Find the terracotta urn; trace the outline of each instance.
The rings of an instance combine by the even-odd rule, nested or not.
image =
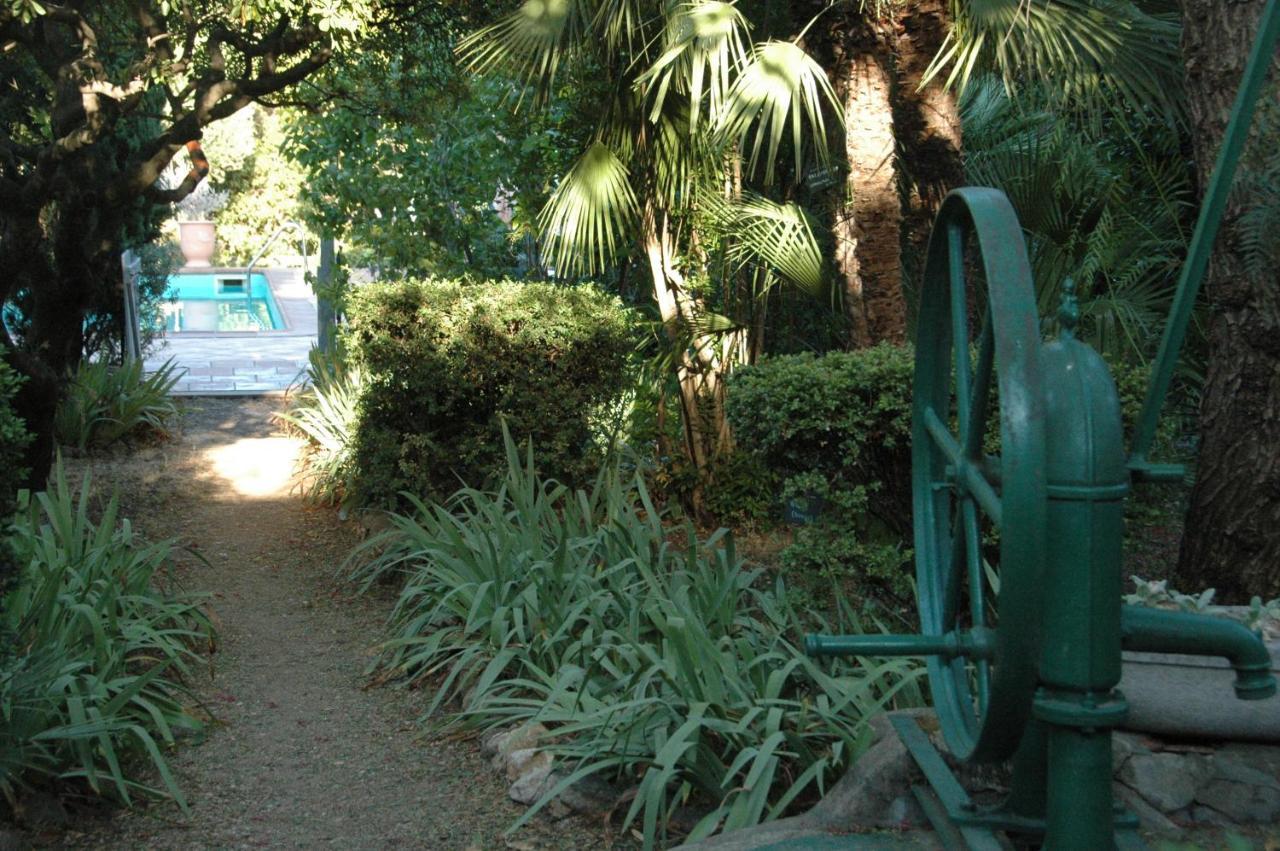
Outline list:
[[[187,267],[209,267],[215,251],[215,224],[210,221],[183,221],[179,223],[180,248]]]

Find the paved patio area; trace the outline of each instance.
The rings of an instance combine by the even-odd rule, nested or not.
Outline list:
[[[287,328],[275,331],[228,333],[191,332],[167,334],[146,359],[146,369],[152,372],[172,357],[184,374],[174,389],[173,395],[200,395],[217,396],[281,394],[305,372],[309,352],[317,336],[317,313],[314,293],[304,281],[301,270],[275,269],[265,271]]]

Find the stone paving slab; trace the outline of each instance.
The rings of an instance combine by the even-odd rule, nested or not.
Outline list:
[[[274,296],[286,320],[287,328],[279,331],[232,333],[170,333],[157,343],[145,363],[147,372],[154,372],[171,358],[183,376],[174,387],[173,395],[281,395],[304,375],[308,364],[308,354],[315,342],[318,328],[315,297],[299,270],[274,269],[265,271]]]

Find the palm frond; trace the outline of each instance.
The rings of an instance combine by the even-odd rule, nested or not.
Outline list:
[[[726,103],[734,75],[748,59],[741,37],[746,28],[745,18],[732,4],[718,0],[681,4],[667,17],[662,55],[637,79],[637,87],[652,101],[649,120],[657,120],[670,90],[687,95],[690,107],[689,128],[691,133],[697,130],[704,97],[708,100],[707,109],[713,122],[717,121]]]
[[[952,28],[926,73],[925,82],[947,71],[946,84],[964,90],[979,71],[992,70],[1000,74],[1009,89],[1028,82],[1050,86],[1069,102],[1096,112],[1113,94],[1136,108],[1157,108],[1169,116],[1182,116],[1182,75],[1178,16],[1165,10],[1147,9],[1129,0],[952,0]]]
[[[796,175],[803,175],[804,129],[806,125],[818,161],[825,164],[829,158],[824,110],[828,107],[842,124],[842,110],[825,72],[803,49],[793,42],[769,41],[756,45],[749,60],[732,86],[720,129],[720,138],[744,144],[755,126],[754,139],[750,142],[749,169],[754,172],[764,157],[766,183],[773,180],[778,149],[789,129],[794,153]]]
[[[827,281],[824,273],[823,254],[814,233],[814,223],[804,209],[792,202],[780,203],[761,197],[748,197],[727,207],[726,230],[735,237],[729,255],[740,264],[754,262],[774,270],[786,280],[816,298],[823,298],[827,291]]]
[[[661,6],[644,0],[592,0],[595,7],[589,18],[588,30],[602,48],[606,59],[619,58],[626,54],[637,56],[645,52],[651,42],[656,40],[655,23],[661,23]]]
[[[470,70],[476,73],[505,72],[545,91],[553,85],[556,73],[574,44],[581,38],[585,11],[580,0],[525,0],[517,10],[494,24],[469,35],[461,40],[456,49],[459,60]]]
[[[546,242],[546,255],[558,272],[600,271],[613,259],[636,217],[637,202],[629,181],[628,169],[621,159],[604,143],[596,142],[588,149],[563,178],[539,216],[539,224]]]

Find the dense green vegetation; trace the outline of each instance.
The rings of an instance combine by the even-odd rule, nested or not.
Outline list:
[[[88,478],[77,494],[57,467],[50,491],[35,494],[18,513],[9,541],[20,569],[17,585],[3,595],[0,625],[12,646],[0,658],[0,790],[9,804],[28,785],[56,780],[72,782],[128,802],[138,795],[167,794],[183,802],[163,752],[182,732],[200,729],[202,722],[189,711],[185,680],[197,664],[213,630],[198,597],[181,592],[166,577],[170,544],[141,542],[112,500],[92,519]],[[149,785],[147,766],[158,776],[161,788]]]
[[[828,666],[806,657],[800,648],[805,628],[857,629],[856,620],[827,623],[789,606],[784,584],[767,582],[759,569],[744,565],[724,529],[705,538],[688,522],[677,529],[683,540],[673,541],[666,515],[652,503],[642,477],[607,468],[589,490],[575,490],[538,474],[532,449],[520,453],[507,434],[505,475],[492,490],[462,489],[441,505],[420,502],[352,555],[351,579],[365,587],[392,578],[402,587],[379,664],[380,677],[431,683],[437,687],[429,712],[458,703],[448,716],[454,723],[480,728],[535,720],[550,728],[545,744],[562,762],[567,784],[590,774],[638,786],[621,827],[639,823],[647,846],[666,836],[668,819],[683,805],[704,813],[691,838],[772,818],[814,795],[856,758],[869,742],[868,718],[888,707],[918,704],[922,669],[910,660]]]
[[[567,778],[604,774],[633,793],[623,822],[658,843],[678,806],[702,808],[695,835],[772,818],[804,803],[861,752],[871,712],[921,700],[916,666],[817,666],[796,650],[801,632],[911,615],[909,417],[913,305],[930,215],[959,182],[997,186],[1014,202],[1027,240],[1044,334],[1054,334],[1064,281],[1073,280],[1082,312],[1077,332],[1111,363],[1131,427],[1196,215],[1231,81],[1202,75],[1238,64],[1240,45],[1205,40],[1237,31],[1163,3],[1079,0],[804,5],[640,0],[284,3],[268,0],[205,11],[186,0],[60,4],[13,0],[0,9],[0,267],[6,270],[0,333],[0,516],[7,524],[0,661],[0,789],[11,798],[23,784],[69,781],[128,800],[148,763],[175,798],[162,749],[196,723],[185,710],[182,681],[209,626],[194,601],[164,583],[167,546],[143,544],[110,505],[97,515],[58,478],[44,491],[56,444],[84,451],[167,427],[176,373],[121,360],[120,249],[141,253],[141,309],[150,334],[175,259],[160,230],[173,205],[220,191],[221,262],[240,262],[285,221],[303,220],[308,250],[336,238],[340,251],[327,296],[344,320],[336,349],[319,353],[281,420],[310,444],[299,479],[306,499],[352,511],[390,511],[391,528],[355,553],[347,571],[362,588],[391,581],[399,594],[376,676],[434,687],[431,718],[471,730],[538,720]],[[1278,130],[1273,83],[1178,375],[1157,448],[1199,462],[1202,482],[1195,516],[1219,518],[1184,548],[1179,588],[1211,568],[1241,574],[1214,580],[1230,594],[1276,596],[1280,391],[1274,379]],[[1131,501],[1130,523],[1178,527],[1185,493]],[[34,495],[16,511],[26,477]]]
[[[54,426],[58,444],[81,450],[111,444],[129,435],[165,435],[170,421],[179,411],[169,394],[183,375],[171,360],[152,373],[145,373],[143,361],[133,360],[117,367],[106,360],[81,362],[56,412]]]
[[[460,482],[478,484],[502,467],[501,423],[520,439],[533,439],[546,473],[573,482],[588,481],[619,429],[614,404],[625,387],[629,356],[635,345],[630,315],[616,299],[591,288],[508,281],[461,282],[444,279],[370,285],[353,293],[348,306],[348,324],[343,337],[353,367],[362,373],[352,454],[356,472],[355,489],[364,503],[394,505],[402,491],[425,498],[444,499]]]

